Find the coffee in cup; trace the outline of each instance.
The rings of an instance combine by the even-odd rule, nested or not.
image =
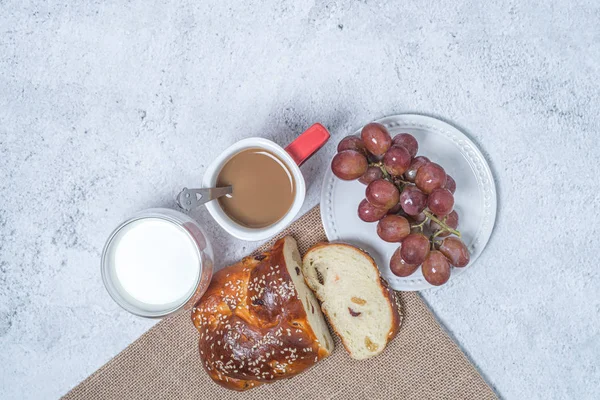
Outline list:
[[[232,219],[241,225],[250,228],[262,228],[267,227],[277,222],[287,214],[293,204],[296,190],[294,177],[284,162],[271,152],[262,148],[249,148],[236,153],[224,164],[217,177],[217,187],[233,186],[233,193],[219,198],[219,203],[224,212]]]

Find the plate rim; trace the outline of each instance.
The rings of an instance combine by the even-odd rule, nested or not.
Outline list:
[[[464,268],[453,268],[452,275],[459,275],[470,269],[485,250],[494,230],[497,214],[497,192],[495,179],[487,159],[479,148],[467,134],[457,127],[448,122],[432,116],[412,113],[389,115],[373,121],[391,127],[406,124],[422,129],[438,131],[454,143],[460,150],[466,160],[470,164],[473,173],[479,185],[483,190],[482,196],[484,202],[482,220],[476,231],[473,246],[479,246],[480,250],[474,259]],[[329,200],[329,185],[332,179],[335,185],[336,178],[328,167],[322,181],[320,201],[320,213],[326,235],[330,242],[343,241],[333,225],[333,218],[328,218],[327,204]],[[430,284],[421,277],[408,284],[407,279],[390,281],[390,285],[396,290],[409,291],[416,291],[426,289],[439,288]],[[351,134],[355,135],[361,132],[362,126]]]

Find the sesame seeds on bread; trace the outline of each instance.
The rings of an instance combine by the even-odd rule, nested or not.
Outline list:
[[[199,346],[203,367],[215,382],[229,389],[242,391],[276,380],[291,377],[305,370],[330,354],[334,345],[317,300],[305,283],[301,271],[301,260],[295,240],[288,236],[276,242],[271,250],[256,257],[247,257],[239,263],[216,272],[207,291],[192,311],[192,321],[200,333]]]

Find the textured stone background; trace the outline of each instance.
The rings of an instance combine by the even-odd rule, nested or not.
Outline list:
[[[422,293],[436,314],[502,397],[509,399],[600,398],[600,280],[598,247],[600,96],[600,5],[596,0],[551,2],[505,1],[274,1],[255,2],[191,1],[0,1],[0,399],[57,398],[102,365],[155,323],[123,312],[107,295],[100,280],[99,257],[106,236],[120,221],[139,210],[154,206],[173,206],[173,197],[182,186],[195,186],[212,157],[236,140],[255,134],[286,144],[313,122],[320,121],[331,129],[333,142],[303,166],[309,189],[303,212],[318,203],[321,179],[334,151],[335,141],[372,119],[401,112],[420,112],[444,117],[463,127],[482,148],[495,172],[499,193],[499,211],[495,233],[475,269],[438,290]],[[193,214],[205,224],[216,245],[220,264],[234,261],[257,245],[229,238],[203,210]]]

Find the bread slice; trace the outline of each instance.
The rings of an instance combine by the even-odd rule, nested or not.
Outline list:
[[[312,247],[304,256],[302,271],[308,285],[315,293],[328,320],[352,358],[365,359],[380,354],[390,340],[394,338],[398,331],[400,323],[400,318],[396,296],[381,277],[375,261],[365,252],[348,244],[331,244],[321,243]]]
[[[326,322],[314,294],[306,284],[302,272],[302,258],[299,252],[295,239],[289,235],[284,238],[283,254],[286,268],[296,290],[296,295],[302,304],[304,309],[309,327],[313,330],[317,342],[322,349],[325,350],[327,356],[331,354],[334,348],[334,342]]]

